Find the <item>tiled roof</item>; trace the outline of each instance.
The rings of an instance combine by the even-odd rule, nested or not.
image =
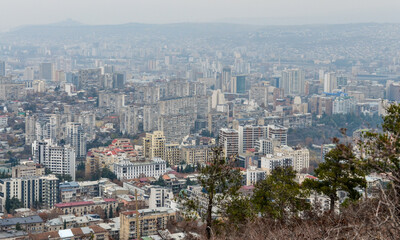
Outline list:
[[[38,215],[34,215],[34,216],[25,217],[13,218],[0,219],[0,226],[9,226],[16,225],[17,223],[24,224],[37,223],[41,223],[44,221]]]

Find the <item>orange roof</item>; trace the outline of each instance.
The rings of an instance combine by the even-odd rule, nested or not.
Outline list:
[[[170,180],[170,177],[168,175],[164,175],[161,177],[165,180]]]

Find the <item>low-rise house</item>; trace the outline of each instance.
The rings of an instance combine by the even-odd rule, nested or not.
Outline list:
[[[16,229],[17,224],[24,230],[29,233],[38,233],[43,231],[44,229],[44,224],[42,218],[39,218],[41,217],[37,215],[33,215],[35,216],[10,218],[0,219],[0,229],[1,231],[14,230]]]
[[[93,226],[79,228],[65,229],[56,231],[52,231],[34,234],[29,234],[29,239],[34,240],[49,240],[68,239],[72,240],[83,239],[104,240],[108,240],[109,239],[109,235],[108,231],[98,226],[95,225]]]

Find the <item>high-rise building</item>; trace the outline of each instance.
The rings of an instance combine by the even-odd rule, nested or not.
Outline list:
[[[165,159],[165,154],[166,140],[163,132],[161,131],[155,131],[152,133],[146,133],[146,135],[143,139],[143,155],[144,155],[146,159],[152,159],[157,157],[163,159]]]
[[[183,162],[184,160],[186,164],[189,164],[193,166],[207,163],[209,161],[213,158],[214,155],[212,149],[208,146],[204,145],[206,146],[182,146],[181,151],[181,155]]]
[[[303,169],[308,169],[309,167],[309,150],[306,148],[294,148],[287,146],[283,146],[279,147],[274,148],[274,154],[278,155],[282,153],[282,156],[288,156],[292,157],[293,161],[293,169],[298,172],[300,173]]]
[[[36,139],[36,117],[29,112],[26,114],[25,121],[25,144],[27,145],[31,145]]]
[[[41,79],[46,80],[52,81],[54,77],[54,67],[52,63],[42,63],[41,62],[39,71],[40,77]]]
[[[284,94],[287,95],[297,95],[301,96],[305,94],[305,74],[303,70],[299,69],[287,69],[289,70],[284,70],[282,73],[282,84],[281,88],[285,89],[284,90]]]
[[[47,175],[45,176],[27,176],[19,178],[0,179],[0,211],[4,213],[5,209],[6,199],[11,199],[15,197],[20,200],[25,208],[30,208],[36,205],[40,204],[46,208],[51,208],[57,203],[58,183],[58,178],[54,175]]]
[[[223,68],[222,73],[221,81],[222,85],[222,92],[231,92],[232,88],[232,77],[231,68],[228,66],[227,66]]]
[[[181,161],[181,152],[180,145],[175,143],[170,143],[165,145],[165,158],[164,160],[168,162],[171,165],[178,165]]]
[[[126,106],[121,108],[120,115],[120,129],[121,133],[125,134],[134,135],[138,134],[139,130],[138,108],[139,107],[137,107],[133,105],[129,105],[131,106]]]
[[[5,76],[6,76],[6,69],[5,62],[4,61],[0,61],[0,77]]]
[[[77,158],[84,157],[86,156],[86,137],[81,123],[73,122],[68,122],[66,125],[66,143],[69,144],[75,149],[75,153]]]
[[[121,73],[114,73],[113,76],[113,84],[112,84],[114,89],[116,88],[123,89],[125,84],[125,75]]]
[[[243,153],[248,149],[254,148],[258,140],[266,137],[267,136],[268,128],[267,126],[255,126],[248,125],[244,126],[239,126],[238,130],[239,136],[239,153]]]
[[[336,74],[332,72],[330,73],[326,73],[324,77],[324,92],[328,93],[332,93],[333,91],[333,90],[337,89],[338,83],[337,85],[337,81]]]
[[[236,93],[245,93],[246,91],[246,77],[244,76],[237,76],[234,78],[233,91],[231,92]]]
[[[268,125],[268,138],[275,140],[278,140],[280,143],[280,145],[287,145],[287,135],[288,129],[284,127],[275,125]]]
[[[228,157],[239,154],[239,134],[237,130],[224,128],[219,130],[219,146],[223,148],[225,158],[226,157]]]
[[[32,149],[33,161],[38,164],[42,165],[53,173],[63,175],[70,175],[75,182],[75,174],[76,162],[75,149],[69,145],[59,146],[53,144],[49,141],[35,141],[32,145]]]
[[[256,143],[255,147],[258,151],[259,152],[264,155],[270,154],[274,154],[274,149],[275,147],[280,145],[281,143],[281,141],[276,139],[265,138],[263,139],[259,139]]]
[[[34,80],[34,68],[32,67],[26,67],[24,71],[24,80]]]

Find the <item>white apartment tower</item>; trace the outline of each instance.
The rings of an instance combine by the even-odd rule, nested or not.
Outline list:
[[[285,95],[291,95],[300,96],[304,95],[305,91],[305,74],[303,70],[299,69],[287,69],[289,70],[284,70],[282,73],[282,84],[281,88],[285,89],[284,90]]]
[[[75,149],[68,145],[62,146],[58,146],[49,142],[51,141],[35,141],[32,145],[32,149],[33,161],[38,164],[41,164],[55,174],[66,175],[70,175],[75,182],[75,174],[76,162]]]
[[[75,149],[76,157],[85,157],[86,155],[86,137],[81,123],[74,122],[70,122],[66,124],[66,143],[69,144]]]
[[[336,74],[332,72],[330,73],[326,73],[324,77],[324,92],[328,93],[332,93],[334,89],[337,89],[337,81]]]
[[[255,126],[247,125],[245,126],[239,126],[238,130],[239,136],[239,153],[244,153],[247,149],[254,148],[258,140],[266,137],[268,128],[267,126]]]
[[[239,153],[239,132],[233,129],[222,128],[219,132],[219,146],[223,148],[225,157],[229,157],[231,156]]]

